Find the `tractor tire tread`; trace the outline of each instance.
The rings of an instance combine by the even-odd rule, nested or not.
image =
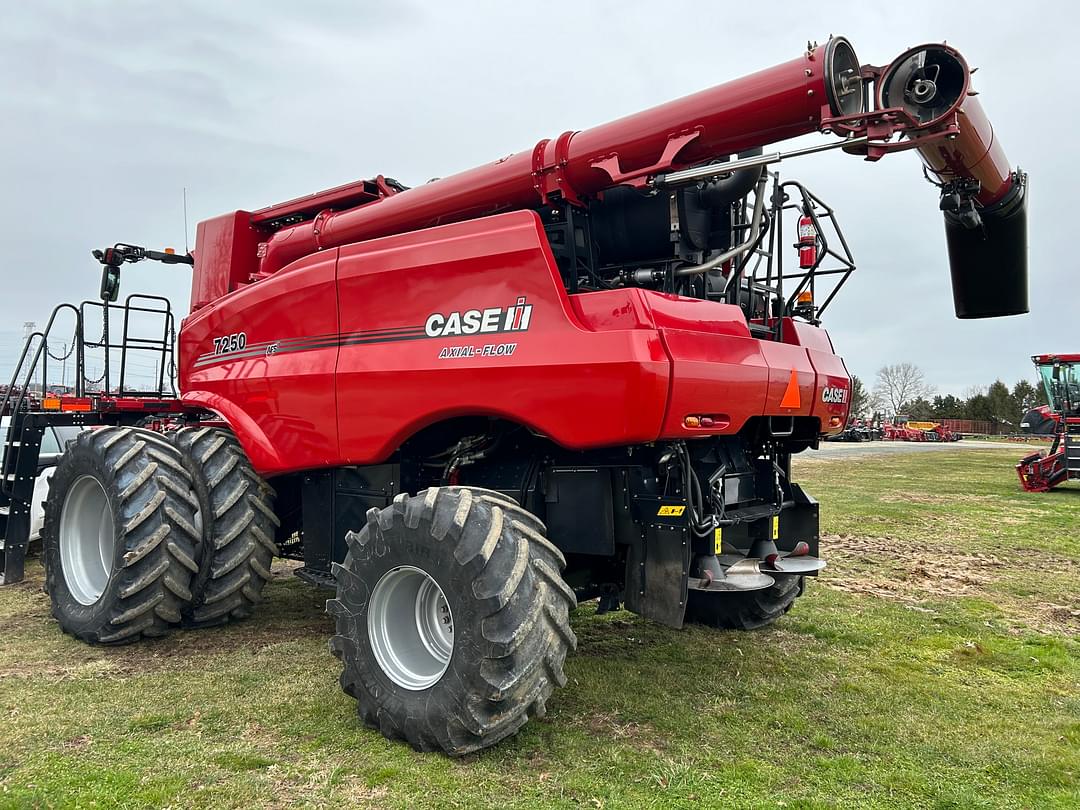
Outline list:
[[[687,623],[704,625],[719,629],[742,630],[756,630],[770,625],[787,613],[804,590],[804,576],[785,576],[777,579],[776,583],[768,588],[753,591],[739,592],[700,593],[692,591],[689,595],[685,619]]]
[[[90,644],[123,644],[166,634],[177,621],[192,577],[188,566],[198,541],[193,532],[193,508],[190,500],[178,494],[190,491],[191,477],[180,461],[180,452],[155,432],[135,427],[107,427],[80,433],[58,466],[45,508],[42,535],[46,567],[45,588],[52,600],[52,613],[65,632]],[[59,551],[60,524],[66,490],[58,484],[73,475],[95,475],[113,507],[117,544],[123,551],[101,598],[110,600],[98,619],[73,619]]]
[[[342,690],[356,698],[359,719],[391,739],[403,739],[419,751],[438,750],[457,757],[485,748],[517,732],[532,717],[543,716],[553,689],[565,684],[564,664],[567,654],[577,646],[568,620],[577,600],[559,575],[566,562],[543,535],[543,523],[534,517],[519,519],[520,506],[500,493],[466,487],[442,487],[399,498],[383,510],[370,510],[365,528],[352,539],[344,564],[334,568],[339,593],[327,605],[337,627],[329,649],[345,664],[341,677]],[[377,558],[386,547],[400,547],[403,537],[415,538],[423,533],[439,544],[447,543],[449,560],[461,567],[469,604],[476,606],[478,634],[474,648],[452,658],[450,668],[418,710],[404,711],[405,704],[379,683],[376,663],[365,664],[367,588],[362,575],[361,559]],[[475,663],[454,665],[460,659]]]
[[[270,578],[270,568],[278,550],[272,540],[277,525],[273,505],[273,491],[255,472],[238,441],[226,430],[215,427],[187,427],[172,433],[172,440],[181,451],[183,461],[192,474],[202,519],[202,539],[195,558],[196,571],[191,588],[192,598],[183,610],[183,624],[189,627],[210,626],[248,618],[260,601],[263,587]]]

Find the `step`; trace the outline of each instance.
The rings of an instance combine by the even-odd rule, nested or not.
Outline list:
[[[796,575],[805,575],[814,574],[825,568],[827,564],[824,560],[807,555],[800,556],[781,556],[770,564],[764,560],[760,566],[762,572],[771,575],[781,574]]]
[[[719,577],[706,576],[700,577],[689,577],[687,585],[689,590],[714,592],[733,591],[745,591],[760,590],[772,586],[775,582],[773,577],[761,571],[759,565],[760,561],[756,559],[741,558],[732,564],[726,566],[723,570],[723,576]]]

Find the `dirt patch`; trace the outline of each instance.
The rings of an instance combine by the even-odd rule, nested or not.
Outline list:
[[[628,742],[640,750],[648,750],[660,756],[666,747],[667,741],[658,731],[649,724],[632,721],[625,721],[616,714],[606,713],[591,713],[582,718],[583,724],[599,740],[616,740]]]
[[[87,735],[82,735],[69,739],[64,742],[62,748],[69,750],[80,751],[89,747],[92,742],[92,738]]]
[[[1073,607],[1062,605],[1041,605],[1042,611],[1048,621],[1059,626],[1070,627],[1074,628],[1074,632],[1080,631],[1080,609]]]
[[[391,790],[385,785],[372,785],[359,774],[341,774],[337,768],[327,768],[325,762],[308,759],[271,764],[263,770],[274,798],[274,806],[286,807],[303,805],[315,808],[334,808],[339,807],[376,808],[385,806]]]
[[[997,556],[985,554],[965,554],[938,547],[921,546],[884,537],[862,537],[827,534],[821,541],[824,556],[838,564],[836,573],[828,578],[827,584],[838,589],[856,593],[916,596],[927,594],[952,596],[969,594],[994,580],[1008,563]],[[890,575],[882,576],[882,568]]]
[[[940,495],[920,493],[905,493],[899,494],[889,493],[876,496],[880,502],[897,503],[938,504],[971,503],[989,502],[996,499],[992,496],[964,495],[953,494],[945,495]]]
[[[961,552],[945,547],[924,545],[886,537],[865,537],[842,535],[824,535],[821,541],[822,553],[833,565],[821,579],[822,584],[849,593],[875,596],[903,602],[914,610],[927,611],[923,603],[937,599],[962,596],[981,596],[999,605],[1008,601],[1008,611],[1024,621],[1026,625],[1042,631],[1074,635],[1080,632],[1080,609],[1030,600],[1013,600],[987,587],[1006,576],[1009,569],[1033,564],[1030,558],[1023,562],[991,554]],[[1054,568],[1065,570],[1073,568],[1059,560]]]
[[[193,630],[175,629],[165,638],[144,640],[137,644],[120,647],[91,647],[80,643],[73,647],[50,643],[49,661],[45,662],[31,658],[0,665],[0,678],[43,678],[59,680],[88,677],[125,677],[176,669],[189,663],[197,666],[206,659],[238,651],[248,651],[254,656],[277,644],[303,638],[328,638],[333,632],[332,620],[326,615],[324,606],[328,593],[293,578],[294,565],[280,560],[273,567],[274,579],[264,591],[264,600],[250,620],[222,627]],[[43,570],[38,564],[27,567],[26,580],[16,586],[30,593],[29,604],[4,617],[8,633],[20,637],[40,636],[45,633],[59,641],[63,638],[60,628],[51,617],[49,598],[42,590]]]

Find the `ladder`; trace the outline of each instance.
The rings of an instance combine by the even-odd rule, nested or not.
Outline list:
[[[1080,419],[1073,419],[1065,418],[1065,424],[1063,428],[1063,439],[1064,459],[1066,474],[1066,479],[1080,479]]]
[[[12,414],[10,426],[4,439],[2,458],[0,462],[0,585],[18,582],[23,578],[24,562],[30,532],[33,493],[38,470],[39,454],[45,424],[36,424],[27,411],[17,411]]]

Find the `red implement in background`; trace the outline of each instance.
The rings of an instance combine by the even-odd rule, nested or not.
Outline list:
[[[1080,354],[1045,354],[1031,358],[1038,369],[1046,392],[1050,422],[1054,428],[1053,443],[1049,450],[1036,452],[1024,457],[1015,467],[1023,489],[1032,492],[1045,492],[1071,480],[1080,480]]]

